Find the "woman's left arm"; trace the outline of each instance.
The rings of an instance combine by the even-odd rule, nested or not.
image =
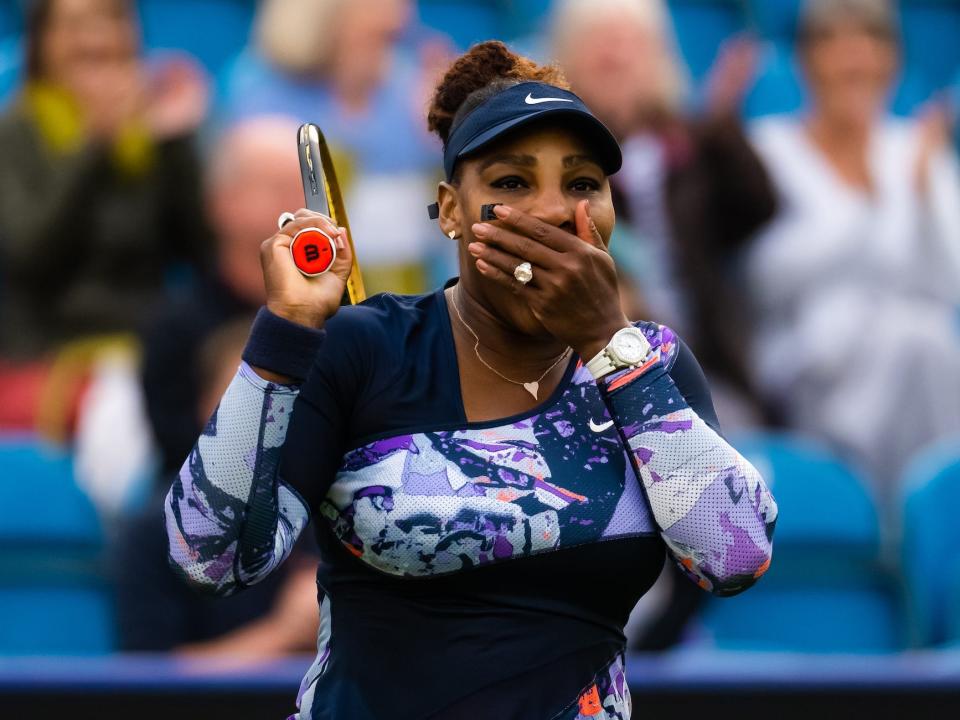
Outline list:
[[[717,595],[735,595],[752,585],[769,567],[772,550],[772,536],[777,516],[777,505],[758,471],[719,435],[705,380],[691,351],[664,327],[651,339],[653,347],[649,360],[640,368],[624,370],[601,378],[598,385],[643,487],[661,535],[670,552],[688,576],[705,589]]]
[[[652,345],[652,354],[642,366],[607,375],[597,382],[644,489],[662,538],[683,569],[702,587],[718,595],[733,595],[750,586],[769,566],[772,550],[771,539],[778,507],[758,472],[696,412],[669,373],[676,360],[673,334],[665,329]],[[478,241],[467,246],[484,277],[514,290],[552,335],[572,347],[586,362],[604,348],[616,331],[629,324],[620,307],[615,268],[584,200],[575,207],[576,235],[504,205],[493,209],[502,226],[482,222],[471,227]],[[524,260],[535,266],[531,283],[520,286],[512,276],[513,269]],[[704,386],[699,394],[710,397]],[[691,355],[684,362],[696,364]]]

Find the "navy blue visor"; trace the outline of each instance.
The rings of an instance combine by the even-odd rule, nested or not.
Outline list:
[[[603,123],[594,116],[580,98],[572,92],[545,83],[535,82],[524,82],[506,88],[469,112],[451,131],[444,149],[444,168],[448,182],[452,179],[457,161],[485,147],[506,133],[531,123],[548,119],[553,119],[575,130],[585,141],[606,175],[612,175],[620,169],[622,162],[620,147],[612,134]]]

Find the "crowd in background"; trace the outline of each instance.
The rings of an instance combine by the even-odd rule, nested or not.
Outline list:
[[[317,122],[331,143],[368,292],[423,292],[455,274],[453,247],[426,215],[441,173],[441,149],[426,133],[425,108],[433,83],[457,50],[454,40],[422,24],[410,0],[265,0],[259,4],[248,45],[214,78],[186,52],[144,53],[135,4],[126,0],[40,0],[25,4],[22,79],[0,114],[0,434],[28,433],[72,448],[77,480],[101,511],[113,543],[121,647],[144,650],[280,653],[311,648],[317,623],[311,547],[263,586],[228,600],[198,600],[166,568],[157,493],[179,469],[239,362],[246,330],[263,297],[257,248],[275,229],[278,214],[303,205],[294,138],[299,122]],[[802,5],[793,46],[805,97],[800,112],[747,119],[743,109],[762,64],[762,38],[741,34],[723,42],[707,75],[695,83],[678,48],[668,3],[657,0],[555,0],[536,34],[517,43],[557,62],[574,88],[623,144],[624,168],[611,179],[618,221],[612,244],[628,315],[669,324],[688,341],[706,371],[725,433],[775,427],[817,438],[861,469],[882,509],[894,516],[899,481],[909,458],[931,441],[960,432],[960,178],[948,95],[935,94],[905,115],[888,112],[903,69],[897,6],[885,0],[808,0]],[[674,643],[697,601],[669,587],[644,602],[662,606],[637,622],[636,643],[649,648]]]

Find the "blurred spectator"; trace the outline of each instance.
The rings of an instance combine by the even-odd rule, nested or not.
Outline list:
[[[155,511],[161,505],[160,487],[155,501],[148,504],[147,510],[127,524],[118,538],[113,566],[116,572],[117,606],[120,649],[127,651],[171,651],[190,656],[221,656],[258,661],[314,648],[318,623],[317,613],[316,558],[309,552],[295,550],[293,558],[273,576],[232,598],[201,597],[177,576],[167,562],[166,543],[162,514]],[[198,346],[194,362],[199,386],[192,405],[191,431],[196,435],[213,412],[219,399],[237,370],[252,316],[240,316],[210,332]]]
[[[206,198],[208,224],[216,229],[214,262],[211,274],[203,276],[190,293],[160,307],[144,328],[143,388],[149,417],[160,451],[163,474],[178,472],[207,416],[198,421],[197,398],[214,391],[215,383],[205,383],[201,375],[200,348],[209,334],[226,322],[253,314],[265,300],[258,246],[276,232],[276,218],[285,210],[293,211],[302,206],[303,200],[296,141],[297,121],[278,116],[263,116],[238,123],[226,132],[211,152],[207,175]]]
[[[439,165],[439,148],[427,133],[425,119],[426,93],[435,74],[445,65],[446,53],[434,41],[414,54],[400,43],[401,34],[411,24],[412,4],[409,0],[268,0],[262,4],[256,23],[256,46],[247,50],[238,60],[226,84],[225,119],[229,121],[264,113],[281,113],[319,124],[330,144],[346,200],[355,242],[368,291],[422,292],[431,281],[427,264],[448,245],[422,209],[435,199],[436,169]]]
[[[667,6],[660,0],[561,0],[555,4],[552,28],[553,53],[575,89],[620,139],[624,150],[624,167],[612,180],[621,235],[610,245],[621,267],[631,274],[648,307],[649,317],[677,328],[694,349],[710,379],[719,417],[725,428],[754,425],[769,418],[745,366],[748,343],[746,304],[732,270],[733,259],[750,236],[775,213],[775,196],[767,175],[743,133],[736,113],[752,73],[754,51],[749,41],[731,42],[713,67],[708,87],[709,106],[703,118],[685,119],[682,105],[689,81],[677,52]]]
[[[778,218],[752,245],[747,260],[748,281],[758,312],[755,364],[764,392],[782,406],[791,426],[831,441],[865,464],[879,482],[880,499],[890,499],[891,484],[915,449],[943,433],[960,430],[960,342],[956,303],[960,298],[960,170],[949,144],[945,113],[933,105],[913,120],[897,120],[884,112],[898,69],[898,23],[893,4],[884,0],[810,0],[801,14],[798,49],[812,101],[804,117],[771,118],[756,124],[755,143],[773,175],[784,203]]]
[[[203,261],[206,234],[201,227],[197,165],[190,138],[205,114],[206,82],[192,61],[178,57],[149,68],[139,56],[139,33],[133,3],[125,0],[37,0],[29,5],[26,32],[26,85],[14,105],[0,117],[0,392],[0,426],[34,427],[50,421],[62,437],[83,383],[83,374],[97,356],[96,342],[65,350],[70,341],[134,330],[145,308],[161,294],[166,274],[178,263],[196,266]]]

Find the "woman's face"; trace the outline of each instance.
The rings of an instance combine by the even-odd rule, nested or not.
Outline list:
[[[818,111],[830,120],[847,125],[867,125],[884,108],[897,68],[897,51],[894,42],[871,33],[851,21],[837,23],[809,41],[802,55],[805,73]]]
[[[74,74],[88,69],[131,59],[136,56],[138,48],[138,33],[127,3],[120,0],[55,0],[42,33],[40,41],[40,70],[44,77],[55,82],[69,84],[69,80]]]
[[[609,242],[615,220],[609,182],[592,154],[574,133],[556,125],[530,130],[485,149],[481,153],[460,161],[458,186],[440,184],[441,227],[446,231],[454,230],[458,236],[461,281],[467,290],[508,326],[526,335],[545,336],[546,332],[522,301],[515,294],[481,275],[466,246],[475,239],[470,226],[480,221],[480,209],[483,204],[502,203],[575,235],[575,207],[583,200],[589,200],[589,212],[606,246]]]

